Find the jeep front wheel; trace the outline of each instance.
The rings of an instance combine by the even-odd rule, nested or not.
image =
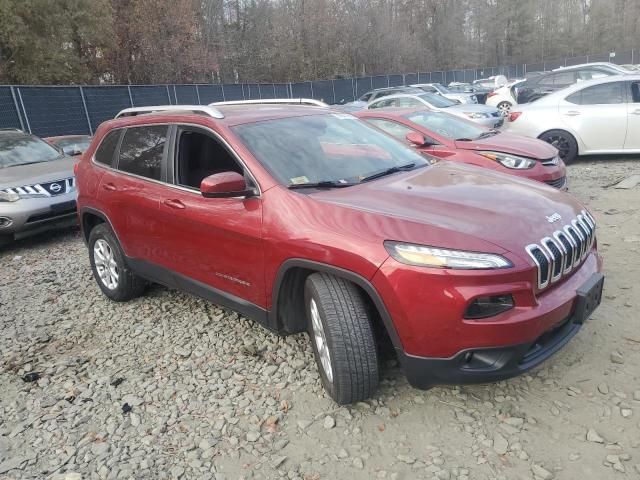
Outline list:
[[[316,361],[324,388],[338,404],[347,404],[363,400],[371,396],[377,387],[379,378],[377,352],[373,328],[366,304],[361,293],[354,284],[343,279],[324,273],[315,273],[308,277],[305,284],[305,304],[308,322],[308,329]]]

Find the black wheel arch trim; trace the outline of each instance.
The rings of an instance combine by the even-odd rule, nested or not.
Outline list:
[[[102,219],[106,223],[107,223],[114,234],[122,249],[122,242],[121,242],[117,232],[114,227],[107,215],[103,212],[99,210],[92,207],[82,207],[79,211],[79,223],[83,239],[88,246],[89,232],[85,231],[85,224],[84,219],[86,214],[91,214],[96,216]]]
[[[390,338],[395,349],[403,351],[401,342],[392,319],[383,300],[375,288],[369,280],[359,274],[347,269],[324,263],[300,258],[291,258],[284,261],[280,266],[276,275],[272,290],[272,300],[271,309],[269,312],[269,321],[270,329],[278,331],[286,332],[287,330],[283,324],[283,320],[279,318],[278,308],[282,284],[288,271],[293,268],[301,268],[317,272],[328,273],[352,282],[358,286],[368,295],[377,311]]]

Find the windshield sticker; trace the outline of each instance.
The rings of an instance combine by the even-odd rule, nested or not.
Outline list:
[[[309,183],[309,179],[305,176],[301,176],[299,177],[291,178],[290,180],[291,184],[296,185],[300,184],[304,184]]]

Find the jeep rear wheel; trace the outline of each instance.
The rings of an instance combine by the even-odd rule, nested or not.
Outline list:
[[[91,230],[88,242],[91,266],[96,282],[106,296],[115,301],[126,301],[141,295],[145,289],[146,283],[143,279],[134,274],[125,262],[125,257],[115,236],[109,227],[105,224],[100,224]]]
[[[343,279],[325,273],[315,273],[308,277],[305,284],[305,302],[309,334],[323,385],[331,397],[339,404],[353,403],[370,397],[378,386],[378,358],[373,328],[366,304],[361,293],[355,285]]]

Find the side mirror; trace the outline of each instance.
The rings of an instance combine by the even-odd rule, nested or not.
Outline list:
[[[424,136],[417,132],[413,131],[406,134],[406,138],[408,142],[417,147],[422,147],[436,145],[436,143],[428,139]]]
[[[203,179],[200,186],[200,190],[203,197],[208,198],[220,198],[243,197],[247,197],[255,195],[255,190],[252,188],[247,188],[246,182],[243,176],[236,172],[230,171],[211,175]]]

